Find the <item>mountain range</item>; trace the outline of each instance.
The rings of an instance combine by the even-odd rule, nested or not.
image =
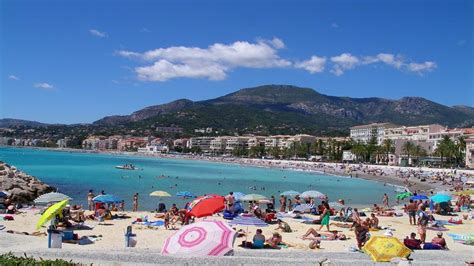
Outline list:
[[[211,127],[220,130],[244,133],[302,133],[325,134],[333,132],[346,132],[350,126],[376,122],[390,122],[401,125],[415,125],[436,123],[451,127],[469,127],[474,125],[474,108],[467,106],[456,106],[450,107],[436,103],[420,97],[406,97],[396,100],[377,98],[356,98],[329,96],[321,94],[310,88],[304,88],[288,85],[265,85],[257,87],[243,89],[218,98],[201,101],[194,101],[183,99],[160,105],[150,106],[127,115],[119,116],[108,116],[92,123],[97,126],[136,128],[142,129],[160,126],[172,126],[181,127],[189,131],[195,128]],[[5,125],[4,119],[0,121],[0,127]],[[11,119],[7,124],[12,124]]]

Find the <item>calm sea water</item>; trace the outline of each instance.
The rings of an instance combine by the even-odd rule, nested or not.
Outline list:
[[[163,202],[168,205],[173,202],[183,206],[186,201],[175,196],[161,199],[148,196],[152,191],[159,190],[166,191],[173,195],[180,191],[189,191],[197,195],[212,193],[225,195],[230,191],[239,191],[245,193],[256,193],[268,196],[274,195],[278,199],[279,193],[288,190],[295,190],[301,192],[308,190],[318,190],[328,195],[331,202],[343,197],[350,205],[366,205],[381,202],[382,197],[385,192],[393,199],[395,194],[393,187],[376,182],[361,179],[338,177],[315,173],[253,167],[193,160],[164,159],[117,155],[78,153],[19,148],[0,147],[0,160],[15,166],[29,174],[34,175],[46,183],[56,187],[63,193],[73,197],[73,203],[86,204],[86,195],[89,189],[93,189],[98,194],[102,189],[107,193],[122,197],[126,202],[126,209],[131,208],[132,197],[135,192],[139,192],[139,209],[154,210],[159,202]],[[120,170],[113,167],[131,162],[141,170],[135,171]],[[256,192],[248,187],[256,186]],[[163,174],[168,178],[157,178]]]

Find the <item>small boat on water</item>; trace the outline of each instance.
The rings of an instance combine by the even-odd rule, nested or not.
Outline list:
[[[115,166],[116,169],[127,170],[137,170],[137,168],[132,164],[124,164],[126,165],[119,166]]]

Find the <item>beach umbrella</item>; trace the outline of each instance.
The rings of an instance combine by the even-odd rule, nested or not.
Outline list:
[[[445,195],[451,196],[453,193],[449,191],[443,190],[445,191],[440,191],[436,192],[436,194]]]
[[[414,200],[425,200],[429,198],[425,195],[415,195],[417,196],[413,196],[409,199]]]
[[[171,196],[168,192],[164,191],[153,191],[155,192],[151,192],[149,195],[149,196],[162,197],[169,197]]]
[[[176,196],[187,198],[191,198],[196,196],[195,195],[188,191],[180,191],[182,192],[178,192],[177,191]]]
[[[451,200],[451,196],[442,194],[437,194],[433,196],[432,196],[430,200],[436,203],[447,202]]]
[[[233,194],[235,201],[240,201],[243,196],[245,196],[245,194],[241,192],[234,192]]]
[[[104,195],[99,195],[93,198],[93,202],[97,202],[107,204],[119,203],[123,202],[123,199],[120,198],[111,194],[106,194]]]
[[[324,199],[328,198],[322,193],[318,191],[312,190],[308,191],[306,191],[301,194],[300,197],[305,198],[312,198]]]
[[[55,202],[59,202],[65,200],[70,200],[72,199],[68,196],[64,194],[56,192],[50,192],[52,193],[47,193],[40,196],[33,201],[37,204],[46,204]]]
[[[228,225],[221,221],[207,220],[203,220],[183,227],[165,240],[162,250],[162,254],[169,255],[192,256],[222,256],[229,255],[233,252],[233,247],[236,232]]]
[[[257,201],[266,199],[266,197],[262,195],[256,194],[248,194],[244,196],[239,200],[244,201]]]
[[[60,214],[65,207],[68,203],[68,200],[64,200],[54,204],[47,209],[41,216],[36,225],[36,229],[39,229],[42,225],[56,217],[56,215]]]
[[[454,193],[454,194],[459,195],[474,195],[474,190],[466,190],[464,191],[459,191]]]
[[[290,197],[294,197],[299,195],[302,194],[298,192],[293,190],[289,190],[291,191],[286,191],[281,193],[280,195]]]
[[[400,193],[396,195],[396,198],[400,200],[402,200],[409,197],[413,195],[411,192],[402,192],[404,193]]]
[[[243,216],[238,216],[233,219],[233,220],[228,223],[233,226],[238,225],[249,226],[264,227],[269,225],[262,220],[254,216],[248,215],[241,215]]]
[[[272,201],[267,199],[263,199],[265,200],[259,200],[258,203],[261,204],[268,204],[272,203]]]
[[[9,196],[10,194],[8,192],[4,191],[0,191],[0,198],[5,198]]]
[[[330,202],[329,205],[331,208],[343,208],[346,207],[342,204],[338,202]]]
[[[224,205],[225,199],[223,196],[215,195],[205,195],[207,196],[202,196],[196,199],[189,204],[188,209],[186,215],[199,218],[202,217],[210,216],[214,214],[223,210],[225,206]]]
[[[411,254],[411,250],[406,247],[403,243],[401,243],[399,239],[394,237],[378,236],[372,236],[363,247],[363,251],[371,257],[373,261],[378,262],[387,262],[396,257],[400,257],[405,258]]]

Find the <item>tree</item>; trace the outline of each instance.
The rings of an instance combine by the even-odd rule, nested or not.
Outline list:
[[[356,155],[357,160],[360,160],[362,157],[362,161],[365,161],[367,152],[366,146],[363,144],[359,142],[352,146],[351,152],[355,155]]]
[[[457,151],[457,148],[453,141],[448,137],[450,136],[445,135],[441,141],[439,143],[434,153],[441,157],[441,162],[442,166],[444,164],[444,160],[442,159],[446,158],[446,162],[450,164],[451,160],[454,156]]]
[[[456,144],[455,160],[457,165],[464,165],[465,163],[465,155],[466,143],[465,138],[464,136],[460,136],[457,140],[455,146]]]
[[[408,141],[404,143],[402,147],[402,151],[408,158],[408,162],[410,162],[410,156],[411,154],[412,156],[415,145],[415,144],[409,141]]]
[[[394,150],[393,141],[390,139],[384,139],[382,145],[382,153],[383,151],[386,155],[386,157],[385,159],[387,164],[388,164],[389,158],[389,154],[393,152]]]

